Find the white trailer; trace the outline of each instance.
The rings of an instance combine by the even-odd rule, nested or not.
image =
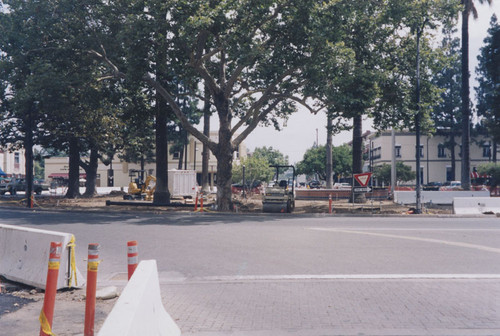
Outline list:
[[[197,191],[196,172],[193,170],[179,170],[173,169],[168,171],[168,183],[169,191],[172,197],[188,197],[186,196],[194,197]]]

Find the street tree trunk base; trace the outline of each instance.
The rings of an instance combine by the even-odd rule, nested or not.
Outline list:
[[[356,204],[362,204],[367,202],[367,199],[365,194],[363,193],[357,193],[353,195],[355,196],[353,197],[351,197],[350,202]]]
[[[167,190],[166,192],[155,191],[153,198],[153,204],[158,205],[169,205],[170,203],[170,194]]]

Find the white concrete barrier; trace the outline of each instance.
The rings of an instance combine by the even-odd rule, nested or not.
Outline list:
[[[48,266],[50,242],[61,242],[63,247],[61,255],[60,266],[57,285],[57,289],[70,287],[69,280],[69,267],[71,266],[68,243],[70,242],[73,235],[69,233],[57,232],[0,224],[0,274],[7,279],[43,289],[45,288]],[[83,277],[74,264],[74,269],[76,272],[76,278],[73,276],[71,287],[80,287],[86,284]]]
[[[181,331],[174,321],[166,311],[161,301],[161,297],[156,260],[141,261],[100,330],[97,336],[133,336],[137,335],[160,336],[176,336],[181,335]]]
[[[482,197],[475,197],[471,198],[467,197],[468,198],[454,198],[453,205],[453,210],[455,214],[473,214],[496,213],[500,213],[500,198]]]
[[[427,203],[440,204],[444,205],[449,204],[449,205],[453,204],[453,199],[459,197],[489,197],[490,194],[488,190],[482,191],[421,191],[421,199],[422,203]],[[416,191],[396,191],[394,194],[394,202],[401,204],[416,204]]]

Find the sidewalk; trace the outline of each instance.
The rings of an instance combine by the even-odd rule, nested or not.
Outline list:
[[[162,299],[166,309],[182,330],[182,335],[201,336],[226,335],[319,335],[414,335],[500,335],[500,281],[488,279],[419,279],[387,280],[383,279],[309,280],[212,281],[203,279],[196,281],[161,281]],[[52,330],[59,336],[83,334],[84,309],[83,290],[58,293]],[[16,312],[1,316],[2,335],[35,335],[39,329],[38,316],[42,305],[41,294],[35,294],[37,301],[29,304]],[[106,301],[98,301],[96,309],[96,333],[117,299]]]

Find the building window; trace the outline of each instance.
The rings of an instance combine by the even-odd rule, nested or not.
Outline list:
[[[491,147],[489,143],[490,142],[485,142],[487,143],[483,144],[483,155],[481,155],[485,158],[490,158],[491,156]]]
[[[20,154],[19,152],[15,152],[14,155],[14,169],[16,169],[16,170],[20,168]]]
[[[176,151],[178,152],[174,152],[172,155],[173,159],[179,159],[180,157],[180,152]]]
[[[379,159],[381,158],[381,147],[376,147],[378,148],[372,149],[372,160]]]
[[[446,166],[446,181],[451,181],[453,179],[452,168],[451,166]]]
[[[441,158],[445,158],[446,156],[445,150],[445,146],[443,144],[439,144],[438,147],[438,157]]]
[[[424,146],[422,145],[420,145],[419,152],[420,157],[423,158],[424,157],[423,152]]]
[[[401,145],[395,145],[395,156],[399,158],[401,157]]]

